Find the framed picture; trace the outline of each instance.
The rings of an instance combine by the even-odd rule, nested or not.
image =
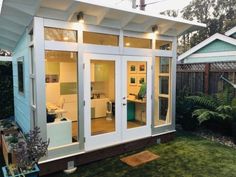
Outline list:
[[[137,80],[139,86],[140,85],[141,85],[146,82],[146,76],[139,76]]]
[[[141,63],[143,64],[139,64],[138,68],[138,72],[141,73],[146,73],[146,63]]]
[[[137,82],[136,77],[131,75],[129,78],[129,85],[133,85],[131,86],[137,85]]]
[[[137,66],[134,64],[129,64],[129,73],[137,73]]]

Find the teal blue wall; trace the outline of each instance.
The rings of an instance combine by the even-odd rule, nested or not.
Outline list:
[[[24,132],[28,132],[30,129],[30,98],[29,69],[29,54],[27,37],[27,33],[25,33],[21,38],[16,47],[13,53],[13,75],[14,95],[14,99],[15,119],[16,121]],[[20,94],[18,91],[17,63],[17,59],[23,56],[24,58],[24,95]]]
[[[232,51],[236,51],[236,46],[225,42],[224,41],[216,40],[206,46],[202,48],[196,52],[194,53],[206,53],[215,52]]]

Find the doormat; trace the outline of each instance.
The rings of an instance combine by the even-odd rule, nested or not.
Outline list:
[[[154,160],[159,158],[161,157],[157,155],[152,153],[153,152],[147,151],[142,151],[142,152],[135,154],[133,154],[133,155],[122,158],[120,160],[130,166],[135,167],[146,163]]]

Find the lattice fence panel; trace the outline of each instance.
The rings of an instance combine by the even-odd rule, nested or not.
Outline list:
[[[235,73],[236,69],[236,62],[219,62],[215,63],[211,63],[210,66],[210,71],[213,72],[232,72],[234,71]]]
[[[177,67],[177,72],[204,72],[205,68],[205,64],[178,64]]]

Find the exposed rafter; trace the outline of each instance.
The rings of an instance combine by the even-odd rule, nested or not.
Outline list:
[[[100,25],[101,23],[109,12],[111,10],[109,9],[104,9],[104,11],[103,9],[97,17],[96,21],[96,25]]]
[[[136,14],[131,14],[126,17],[128,18],[121,19],[121,28],[123,28],[128,25],[131,20],[132,22],[132,18],[133,20],[136,16]]]

